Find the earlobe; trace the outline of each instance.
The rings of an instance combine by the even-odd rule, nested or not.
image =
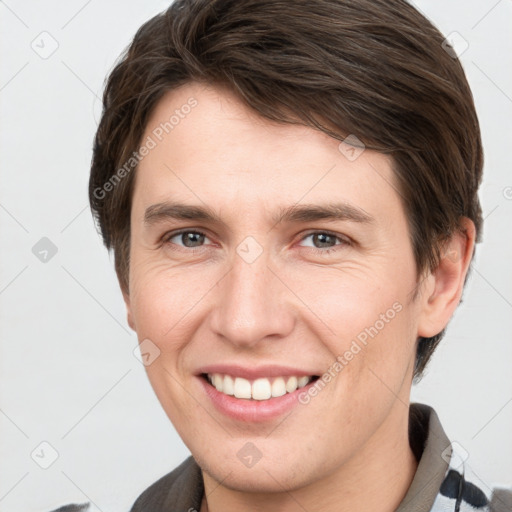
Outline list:
[[[423,298],[418,327],[418,336],[428,338],[436,335],[445,328],[456,309],[460,301],[465,280],[473,253],[475,241],[475,224],[468,218],[464,217],[460,220],[461,230],[454,233],[452,237],[447,241],[442,250],[439,265],[428,279],[433,280],[433,284]]]

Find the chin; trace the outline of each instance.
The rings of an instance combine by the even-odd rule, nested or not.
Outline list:
[[[306,469],[300,468],[291,460],[286,460],[285,464],[267,460],[265,463],[262,459],[252,467],[243,467],[239,461],[222,459],[216,460],[213,464],[209,463],[205,465],[196,458],[196,460],[204,473],[206,473],[217,482],[221,482],[222,486],[235,491],[257,493],[281,493],[285,491],[293,491],[301,488],[310,483]],[[320,479],[318,472],[313,471],[310,460],[307,470],[314,473]]]

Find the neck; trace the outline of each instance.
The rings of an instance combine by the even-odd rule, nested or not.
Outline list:
[[[273,509],[282,512],[294,512],[306,510],[315,510],[315,512],[347,512],[355,510],[371,510],[377,512],[392,512],[396,510],[410,487],[418,464],[410,447],[408,431],[409,409],[398,399],[384,423],[355,455],[322,480],[311,481],[308,485],[294,490],[272,493],[242,492],[225,487],[203,471],[206,500],[204,496],[200,512],[253,512]]]

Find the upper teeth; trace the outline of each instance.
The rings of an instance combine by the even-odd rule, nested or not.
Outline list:
[[[267,378],[259,378],[251,382],[244,378],[215,373],[213,374],[207,374],[208,379],[213,386],[219,391],[229,395],[233,395],[237,398],[260,400],[266,400],[272,397],[278,397],[296,390],[305,386],[311,381],[312,377],[307,376],[295,377],[297,376],[283,377],[278,377],[271,380]]]

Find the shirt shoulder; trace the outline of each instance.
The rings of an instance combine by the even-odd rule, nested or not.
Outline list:
[[[435,501],[431,512],[451,511],[470,512],[512,512],[512,488],[502,488],[496,487],[492,488],[482,483],[467,462],[467,453],[458,443],[453,442],[443,455],[449,456],[449,465]]]
[[[131,512],[166,512],[169,510],[184,510],[195,509],[199,511],[204,490],[201,470],[191,455],[177,467],[169,473],[165,475],[151,485],[137,498],[130,511]]]
[[[396,512],[409,512],[413,510],[420,512],[512,512],[512,491],[508,489],[498,489],[481,481],[468,462],[468,453],[459,443],[450,441],[446,434],[434,409],[424,404],[410,403],[409,432],[411,448],[418,461],[418,467],[407,493]]]
[[[90,507],[90,503],[84,503],[82,504],[68,504],[60,507],[49,512],[90,512],[91,508]]]
[[[171,510],[187,510],[191,509],[199,510],[204,490],[201,470],[193,458],[189,455],[181,464],[146,488],[133,504],[129,512],[167,512]],[[90,503],[68,504],[50,512],[95,512],[99,510]]]
[[[512,487],[506,488],[497,487],[493,489],[490,506],[490,512],[512,512]]]

